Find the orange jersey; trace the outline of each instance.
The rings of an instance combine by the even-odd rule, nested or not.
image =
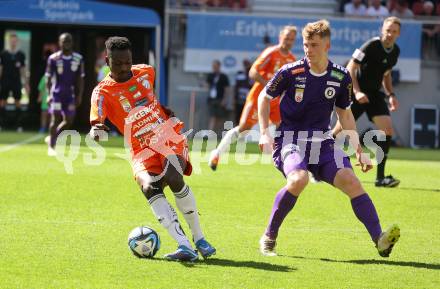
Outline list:
[[[126,140],[131,141],[130,150],[134,154],[145,148],[150,148],[151,139],[154,131],[158,126],[167,122],[169,118],[162,108],[153,92],[153,88],[155,76],[154,68],[152,66],[141,64],[143,65],[133,65],[131,70],[133,74],[132,78],[125,82],[121,83],[116,82],[108,75],[96,86],[93,92],[91,102],[90,122],[92,126],[97,123],[103,123],[107,117],[126,138]],[[181,121],[173,122],[174,131],[179,134],[183,126]]]
[[[296,60],[295,56],[290,52],[286,55],[282,54],[278,45],[269,47],[263,51],[253,64],[253,68],[266,80],[270,80],[279,69],[284,65],[288,63],[293,62]],[[258,97],[264,87],[260,82],[256,81],[249,92],[241,117],[240,122],[245,123],[250,128],[258,122]],[[270,119],[272,123],[278,124],[281,120],[280,117],[278,103],[279,105],[279,98],[276,98],[271,101]]]
[[[287,55],[282,54],[278,45],[269,47],[263,51],[253,64],[253,68],[255,68],[260,75],[266,80],[270,80],[279,69],[284,65],[291,62],[294,62],[296,59],[293,54],[289,51]],[[256,81],[250,92],[255,91],[257,99],[259,94],[264,87],[265,86],[260,83]]]

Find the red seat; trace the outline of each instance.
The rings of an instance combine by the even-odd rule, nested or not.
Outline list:
[[[436,13],[435,11],[436,15],[440,16],[440,2],[438,2],[436,6],[436,11],[435,9]]]

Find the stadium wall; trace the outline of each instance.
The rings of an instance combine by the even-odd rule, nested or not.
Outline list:
[[[203,42],[198,39],[206,36],[200,35],[184,35],[188,32],[187,25],[187,18],[185,14],[178,13],[167,16],[171,23],[168,36],[170,40],[169,49],[169,89],[169,103],[176,113],[187,124],[187,128],[191,127],[196,130],[206,129],[208,124],[207,99],[207,93],[203,86],[205,77],[211,66],[211,59],[204,60],[204,67],[199,69],[187,69],[194,66],[201,59],[191,53],[191,48],[204,49]],[[440,86],[438,82],[440,74],[440,65],[439,58],[421,60],[424,51],[416,51],[413,46],[410,54],[403,52],[404,57],[400,61],[400,75],[415,76],[406,78],[395,86],[395,91],[400,101],[400,109],[392,114],[396,136],[396,143],[406,146],[410,146],[411,110],[415,104],[434,104],[440,108]],[[367,121],[366,117],[362,117],[358,122],[359,132],[374,127]],[[411,41],[422,41],[418,35],[416,40],[405,40],[409,42],[400,46],[407,51]],[[230,69],[225,69],[233,83],[235,71]],[[195,101],[195,113],[190,117],[191,99]],[[212,48],[213,43],[220,43],[216,40],[206,42],[206,48]],[[417,27],[416,21],[411,21],[412,27]],[[337,57],[336,61],[342,62],[344,57]],[[246,19],[257,19],[251,15]],[[210,15],[205,13],[200,19]],[[191,41],[194,47],[187,48],[191,45]],[[177,25],[181,22],[185,25]],[[241,56],[240,50],[237,55]],[[300,46],[297,41],[296,46]]]

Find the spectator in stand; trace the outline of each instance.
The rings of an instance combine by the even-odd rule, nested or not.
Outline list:
[[[435,14],[434,3],[431,1],[424,1],[423,4],[423,10],[422,10],[420,15],[423,16],[428,16],[433,17],[437,16]]]
[[[391,11],[391,15],[400,18],[413,18],[414,16],[413,12],[409,9],[409,6],[408,1],[404,0],[397,0],[396,4],[393,10]]]
[[[365,16],[367,11],[366,7],[364,3],[362,3],[362,0],[351,0],[351,2],[345,4],[344,7],[344,12],[346,16]]]
[[[207,7],[212,8],[225,8],[227,6],[224,0],[208,0],[207,2],[206,0]]]
[[[432,52],[432,48],[439,50],[440,48],[440,24],[424,24],[422,28],[422,34],[423,52]],[[425,1],[423,4],[423,10],[421,16],[432,17],[436,17],[434,9],[434,3],[430,1]]]
[[[229,8],[232,8],[234,10],[242,10],[247,8],[247,1],[245,0],[227,0],[227,4]]]
[[[388,16],[389,14],[389,12],[387,8],[381,4],[381,0],[371,0],[368,8],[366,13],[369,16],[380,18],[384,18]]]

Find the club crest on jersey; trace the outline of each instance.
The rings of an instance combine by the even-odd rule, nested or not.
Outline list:
[[[131,106],[128,100],[122,95],[120,95],[119,100],[120,103],[124,111],[128,113],[131,111]]]
[[[142,76],[138,78],[137,79],[138,82],[142,84],[142,87],[143,85],[146,89],[150,89],[151,88],[150,84],[147,79],[148,79],[148,76],[144,76],[146,75]]]
[[[327,99],[330,99],[334,97],[336,92],[336,91],[334,87],[327,87],[325,90],[324,94]]]
[[[295,91],[295,101],[297,102],[301,102],[303,99],[304,89],[297,88]]]

